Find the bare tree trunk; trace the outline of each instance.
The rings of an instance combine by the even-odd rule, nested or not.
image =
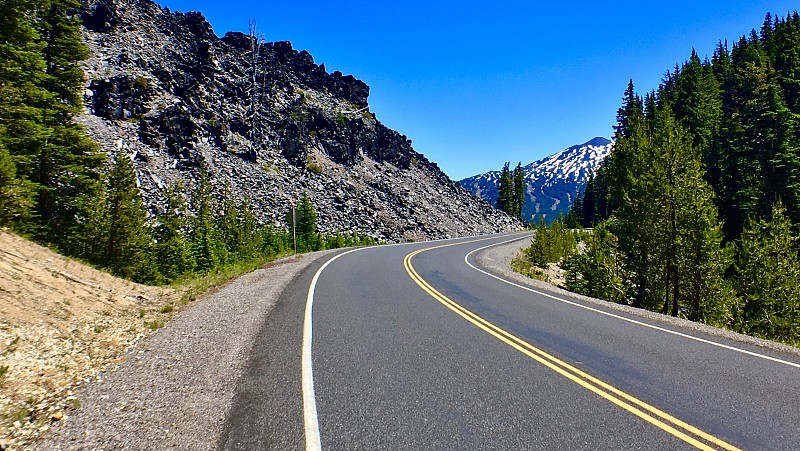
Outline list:
[[[679,312],[679,301],[680,297],[679,280],[678,270],[675,267],[672,272],[673,294],[672,307],[672,311],[671,315],[674,317],[677,317]]]
[[[665,294],[664,304],[661,313],[665,315],[669,314],[669,296],[670,292],[671,268],[671,263],[668,263],[666,268],[665,279],[665,290],[664,294]]]
[[[643,252],[642,260],[642,264],[639,269],[638,280],[639,284],[636,297],[633,302],[633,307],[638,308],[642,308],[643,304],[644,297],[646,293],[646,289],[647,279],[645,275],[648,262],[648,257],[647,259],[646,253]]]
[[[258,120],[260,93],[262,87],[258,83],[258,66],[260,59],[260,52],[263,39],[257,36],[257,29],[255,20],[251,20],[249,24],[249,36],[251,45],[249,82],[250,96],[250,106],[248,111],[250,126],[249,140],[250,142],[248,156],[249,161],[255,162],[257,157],[257,151],[260,146],[261,141],[260,136],[260,125]]]

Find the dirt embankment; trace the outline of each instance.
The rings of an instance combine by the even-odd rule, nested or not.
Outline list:
[[[170,289],[144,286],[117,278],[62,256],[10,233],[0,229],[0,449],[21,449],[71,410],[79,408],[81,403],[74,391],[80,384],[102,371],[106,365],[116,361],[126,348],[165,322],[179,305],[177,292]]]

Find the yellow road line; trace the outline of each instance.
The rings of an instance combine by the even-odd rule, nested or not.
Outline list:
[[[470,311],[447,297],[434,288],[417,273],[411,262],[413,257],[423,252],[467,243],[462,242],[432,247],[415,251],[407,255],[404,260],[405,269],[411,278],[425,291],[440,303],[491,335],[561,375],[640,418],[702,450],[713,450],[709,443],[726,450],[738,451],[738,448],[720,439],[668,414],[657,408],[598,379],[517,337]],[[703,438],[707,443],[698,440]],[[683,432],[675,427],[683,428]],[[695,434],[695,438],[688,434]]]

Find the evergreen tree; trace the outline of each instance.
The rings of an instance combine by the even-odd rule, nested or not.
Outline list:
[[[40,105],[53,101],[52,95],[42,87],[45,65],[42,55],[43,45],[39,38],[34,13],[39,2],[35,0],[7,0],[0,3],[0,196],[2,204],[3,225],[15,225],[20,229],[27,229],[25,219],[29,217],[34,186],[27,182],[29,169],[32,159],[47,138],[48,130],[42,123]]]
[[[198,184],[196,186],[192,200],[195,206],[196,213],[192,223],[191,242],[196,271],[205,272],[221,267],[228,260],[226,246],[217,225],[215,211],[217,207],[212,196],[212,189],[207,173],[203,170]]]
[[[132,161],[127,155],[118,154],[107,176],[106,195],[99,197],[105,201],[95,213],[97,226],[93,234],[87,235],[92,240],[99,240],[100,246],[94,247],[96,252],[95,257],[98,264],[111,270],[113,274],[129,279],[146,282],[156,282],[158,277],[154,268],[154,259],[152,253],[153,233],[146,221],[146,211],[136,183],[136,175]]]
[[[625,257],[623,261],[628,271],[636,277],[635,286],[636,292],[633,298],[633,307],[655,309],[657,305],[655,299],[662,279],[658,277],[659,270],[658,263],[654,257],[658,249],[658,244],[664,231],[663,227],[653,225],[658,224],[661,204],[659,197],[663,194],[665,178],[660,166],[653,165],[652,145],[652,135],[647,121],[640,117],[631,122],[629,135],[615,143],[615,148],[626,157],[628,166],[625,170],[637,175],[620,187],[620,197],[625,200],[614,213],[614,219],[610,225],[612,234],[617,237],[620,250]]]
[[[16,174],[16,168],[11,156],[2,144],[2,139],[0,136],[0,227],[8,226],[12,226],[16,228],[21,228],[28,216],[32,201],[30,188],[24,180],[17,179]],[[0,127],[0,135],[2,135],[2,127]]]
[[[795,114],[800,114],[800,18],[796,12],[787,16],[785,20],[780,20],[777,16],[773,22],[768,12],[762,30],[762,41],[773,63],[777,76],[778,82],[784,94],[785,104]]]
[[[791,223],[785,214],[785,209],[779,201],[772,209],[772,217],[770,221],[750,219],[748,226],[743,232],[736,260],[736,285],[738,300],[732,307],[730,312],[733,329],[740,332],[772,339],[778,338],[797,343],[800,339],[800,262],[797,251],[797,238],[791,230]]]
[[[595,201],[594,221],[611,218],[595,227],[610,229],[613,239],[589,245],[586,256],[571,257],[568,283],[587,293],[601,265],[591,259],[608,262],[610,254],[623,271],[602,273],[621,281],[622,293],[604,291],[604,295],[632,300],[633,305],[656,310],[767,337],[796,343],[799,324],[797,294],[797,247],[791,224],[800,224],[800,131],[797,115],[800,111],[800,15],[793,13],[784,19],[767,16],[760,31],[741,38],[729,52],[727,43],[719,43],[710,62],[693,53],[684,64],[667,73],[660,87],[640,100],[630,83],[618,113],[614,149],[582,195],[583,210],[588,210],[592,197]],[[733,275],[731,270],[732,246],[741,236]],[[603,251],[593,254],[592,245]]]
[[[9,0],[0,4],[0,124],[4,128],[0,140],[12,157],[17,176],[26,190],[33,193],[34,204],[25,228],[36,237],[68,251],[71,243],[82,246],[77,228],[92,214],[88,207],[101,188],[99,181],[105,156],[96,152],[97,147],[71,119],[82,110],[83,73],[77,64],[88,56],[88,49],[82,44],[80,20],[76,13],[79,3],[75,0]]]
[[[307,193],[304,193],[298,206],[298,211],[300,218],[297,224],[296,229],[298,244],[298,250],[307,251],[313,251],[321,249],[321,239],[317,231],[317,218],[316,213]]]
[[[566,217],[565,222],[568,228],[573,229],[582,227],[582,219],[583,203],[582,194],[579,190],[575,196],[575,198],[571,206]]]
[[[246,261],[251,261],[257,258],[259,254],[259,250],[263,248],[262,235],[259,230],[259,225],[256,217],[248,201],[246,199],[240,206],[238,215],[239,219],[237,239],[236,240],[237,244],[235,252],[239,260]]]
[[[498,187],[498,191],[497,208],[513,216],[514,208],[514,182],[509,167],[509,163],[506,162],[502,171],[501,174]]]
[[[285,254],[291,251],[293,247],[292,239],[289,233],[286,230],[276,231],[272,225],[268,225],[260,230],[260,241],[262,244],[262,252],[267,258]]]
[[[533,241],[531,245],[524,252],[526,259],[535,265],[543,268],[548,263],[551,252],[550,247],[553,241],[549,238],[549,234],[543,218],[540,217],[539,221],[535,229]]]
[[[726,150],[720,157],[722,183],[719,188],[720,203],[726,207],[722,211],[726,236],[729,240],[738,237],[748,217],[764,217],[770,205],[780,196],[793,205],[798,194],[795,189],[797,173],[796,140],[793,136],[793,120],[782,100],[779,87],[773,83],[774,74],[760,41],[752,36],[750,41],[743,37],[731,52],[732,69],[730,84],[730,93],[726,95],[721,132],[721,144]]]
[[[722,238],[712,189],[704,179],[700,153],[692,144],[689,132],[677,122],[667,102],[656,110],[652,130],[648,120],[633,122],[630,136],[616,143],[630,156],[630,172],[637,175],[630,179],[627,188],[623,193],[625,203],[615,214],[614,230],[620,238],[620,246],[630,273],[634,275],[636,292],[632,303],[638,307],[657,308],[661,299],[661,311],[676,316],[685,308],[691,318],[702,319],[705,312],[712,310],[707,304],[719,298],[721,280],[727,264],[721,245]]]
[[[155,230],[156,244],[156,255],[160,273],[164,276],[166,282],[171,283],[182,276],[192,273],[194,269],[194,260],[189,236],[188,207],[185,199],[181,194],[184,190],[183,185],[179,184],[167,190],[167,205],[164,213],[158,217],[159,223]]]
[[[629,83],[625,91],[623,98],[623,105],[618,109],[616,119],[617,123],[614,127],[614,142],[631,136],[632,122],[636,121],[642,114],[643,107],[641,98],[635,94],[633,81],[629,79]]]
[[[522,215],[525,199],[525,181],[524,172],[520,161],[513,172],[513,203],[514,207],[512,215],[523,220]]]
[[[596,218],[595,206],[596,202],[595,181],[594,175],[591,173],[584,189],[584,193],[581,206],[581,210],[577,212],[580,214],[581,222],[583,227],[592,227]]]
[[[693,49],[690,60],[686,62],[676,76],[674,112],[676,116],[689,130],[693,138],[693,145],[703,153],[707,152],[715,138],[719,133],[720,121],[722,113],[722,92],[719,84],[708,64],[703,64],[695,51]]]
[[[618,143],[630,137],[634,131],[636,124],[640,123],[643,116],[643,109],[642,99],[635,93],[632,80],[630,81],[623,97],[623,104],[617,112],[617,123],[614,127],[614,137],[615,145],[601,167],[599,168],[594,188],[596,193],[594,206],[596,213],[595,220],[604,220],[623,204],[623,194],[629,178],[628,169],[631,156],[627,153],[625,147],[620,147]]]
[[[225,195],[225,199],[221,213],[216,219],[216,227],[224,244],[226,261],[220,263],[224,265],[241,259],[237,252],[239,249],[240,228],[239,211],[236,202],[231,198],[230,188],[227,183],[224,190]]]
[[[596,225],[593,233],[589,235],[586,244],[586,252],[573,255],[565,263],[566,273],[565,280],[567,289],[584,295],[619,303],[627,303],[625,287],[627,279],[624,268],[618,256],[618,243],[615,236],[608,229],[605,222]]]
[[[44,141],[36,148],[29,165],[18,166],[18,170],[36,185],[36,213],[39,220],[36,236],[66,248],[69,244],[68,239],[76,233],[74,229],[77,218],[91,214],[82,199],[92,195],[99,189],[100,170],[106,156],[97,152],[97,145],[88,138],[81,127],[73,122],[72,118],[82,110],[83,72],[77,64],[88,56],[88,49],[82,42],[80,17],[76,13],[81,3],[76,0],[48,0],[37,12],[41,15],[36,22],[43,47],[44,74],[39,81],[40,87],[46,90],[50,98],[38,104],[45,132]]]

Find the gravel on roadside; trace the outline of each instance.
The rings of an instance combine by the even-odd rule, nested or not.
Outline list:
[[[199,300],[160,330],[141,341],[125,353],[122,362],[106,369],[77,393],[81,406],[52,428],[44,438],[34,445],[34,449],[50,450],[65,449],[190,449],[194,450],[213,449],[221,433],[225,418],[233,399],[237,381],[246,364],[255,336],[284,289],[294,277],[318,258],[332,251],[322,251],[275,261],[266,267],[243,276],[213,294]]]
[[[37,445],[35,449],[194,449],[213,449],[219,438],[241,374],[260,326],[289,282],[315,260],[332,251],[324,251],[275,262],[271,266],[243,276],[217,292],[199,301],[161,329],[126,352],[123,362],[110,368],[84,387],[78,396],[83,406],[66,417]],[[511,270],[511,261],[521,249],[531,244],[528,238],[482,250],[476,257],[480,266],[508,280],[562,298],[584,302],[672,325],[767,348],[800,355],[798,349],[685,320],[575,294],[540,281],[528,278]]]
[[[697,331],[721,338],[728,339],[770,350],[774,350],[800,356],[800,349],[783,344],[741,334],[725,329],[718,328],[680,318],[676,318],[627,305],[619,304],[585,296],[565,290],[543,281],[532,279],[512,270],[511,262],[519,253],[523,249],[530,246],[533,238],[526,238],[501,245],[488,248],[476,254],[476,258],[479,266],[496,275],[513,282],[551,295],[569,300],[575,300],[605,308],[607,310],[614,310],[631,315],[658,322],[665,326],[675,326],[686,330]]]

